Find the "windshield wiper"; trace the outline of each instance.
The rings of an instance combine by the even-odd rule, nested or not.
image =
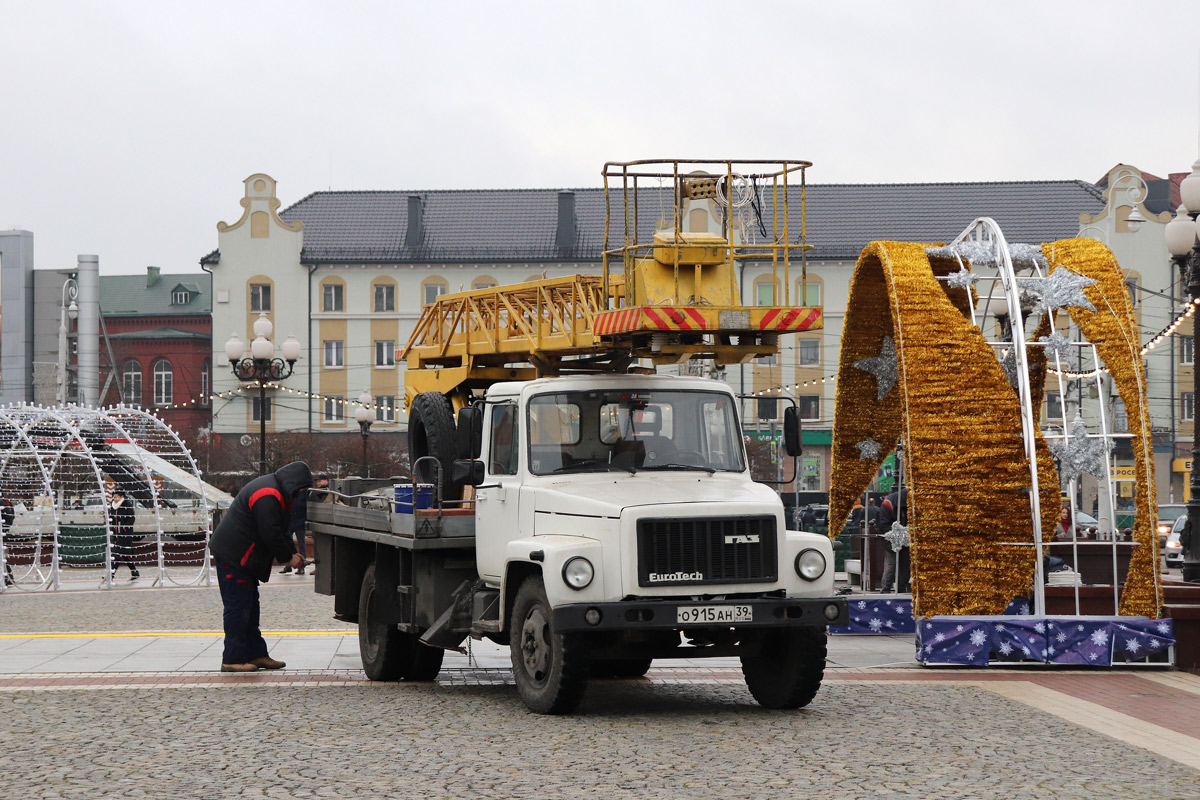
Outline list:
[[[717,471],[711,467],[696,465],[677,463],[663,463],[642,467],[643,471],[650,470],[673,470],[704,471],[712,475]]]
[[[635,474],[637,469],[595,459],[578,461],[568,465],[564,465],[552,470],[548,474],[568,474],[577,472],[582,473],[600,471],[608,471],[617,470]]]

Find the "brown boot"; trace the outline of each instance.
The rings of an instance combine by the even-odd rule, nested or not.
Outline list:
[[[232,664],[222,663],[220,670],[222,672],[228,672],[241,673],[257,671],[259,668],[257,664],[253,663],[240,663]]]
[[[253,659],[249,664],[257,668],[272,670],[282,669],[286,666],[285,662],[273,659],[268,656]]]

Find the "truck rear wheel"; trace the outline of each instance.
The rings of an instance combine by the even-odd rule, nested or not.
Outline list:
[[[417,395],[410,404],[408,442],[411,463],[415,464],[418,457],[433,456],[441,463],[441,497],[445,500],[456,500],[461,498],[461,486],[456,486],[450,481],[456,447],[456,427],[451,403],[446,396],[438,392],[425,392]],[[429,480],[436,480],[435,476],[429,476]]]
[[[584,639],[576,634],[561,634],[554,630],[552,614],[541,576],[527,577],[518,590],[513,606],[510,635],[510,652],[513,674],[520,697],[531,710],[541,714],[558,714],[569,713],[579,706],[586,689],[589,666]]]
[[[359,601],[359,632],[360,654],[364,670],[368,678],[375,681],[394,681],[399,680],[432,681],[439,673],[444,653],[442,649],[429,647],[421,643],[416,635],[402,632],[386,621],[380,605],[387,600],[385,593],[376,590],[375,564],[368,566],[363,578]]]
[[[827,651],[827,637],[824,629],[804,627],[769,631],[764,638],[760,655],[741,657],[742,670],[747,687],[757,702],[764,707],[776,709],[793,709],[806,706],[813,700],[822,683]]]

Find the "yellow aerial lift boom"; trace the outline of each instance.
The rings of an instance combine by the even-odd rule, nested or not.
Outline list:
[[[460,407],[473,392],[496,382],[584,371],[629,371],[640,358],[661,365],[703,358],[723,366],[777,353],[779,334],[822,328],[821,308],[803,306],[808,245],[805,217],[805,171],[811,162],[787,160],[673,160],[607,162],[603,171],[606,221],[600,275],[578,275],[444,295],[425,307],[402,354],[407,363],[405,398],[407,406],[421,393],[438,392]],[[744,305],[739,291],[737,263],[770,261],[774,286],[770,305]],[[660,218],[646,239],[638,194],[657,189],[660,200],[670,184],[672,219]],[[616,198],[620,198],[621,245],[610,248]],[[792,191],[799,176],[799,220],[792,220]],[[791,297],[791,273],[799,265],[800,290]]]

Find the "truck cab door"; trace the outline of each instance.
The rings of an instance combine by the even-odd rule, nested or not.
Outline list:
[[[499,582],[502,576],[507,542],[520,537],[518,508],[520,496],[520,445],[521,441],[519,405],[514,401],[486,405],[488,412],[483,457],[485,464],[485,480],[476,493],[476,548],[477,566],[480,576],[489,581]]]

